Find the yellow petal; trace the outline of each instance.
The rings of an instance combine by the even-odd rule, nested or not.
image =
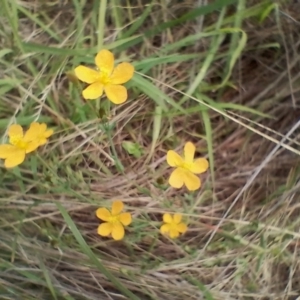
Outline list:
[[[106,76],[110,76],[114,68],[114,58],[113,53],[108,50],[104,49],[100,51],[99,51],[95,58],[95,63],[100,70],[102,72],[106,74]]]
[[[41,138],[36,142],[38,142],[38,146],[41,146],[47,143],[47,139],[43,138]]]
[[[47,138],[49,138],[52,134],[53,136],[54,131],[51,129],[47,130],[44,132],[44,137]]]
[[[176,227],[176,229],[179,231],[177,232],[184,233],[187,231],[187,225],[184,223],[179,223]]]
[[[41,134],[42,136],[43,134],[46,129],[46,124],[42,123],[43,124],[36,123],[38,122],[32,122],[28,130],[25,132],[24,137],[24,141],[28,142],[39,138]]]
[[[10,126],[8,131],[8,135],[9,137],[13,136],[17,136],[18,135],[23,137],[23,131],[22,127],[18,124],[14,124]]]
[[[195,149],[195,145],[193,143],[189,142],[188,142],[185,144],[184,151],[185,162],[190,163],[192,163],[194,159]]]
[[[119,220],[124,226],[128,226],[132,221],[132,218],[130,213],[121,213],[119,216]]]
[[[191,165],[189,169],[189,170],[195,174],[199,174],[203,173],[208,170],[209,164],[207,160],[208,159],[202,158],[198,158],[200,159],[196,159]]]
[[[37,139],[40,133],[41,129],[41,124],[40,124],[36,122],[32,122],[28,130],[25,132],[24,136],[24,140],[25,142],[29,142],[34,140]]]
[[[172,238],[173,239],[178,237],[179,236],[179,232],[175,229],[171,229],[169,233],[170,238]]]
[[[169,150],[167,153],[167,163],[172,167],[176,167],[182,165],[184,162],[181,156],[174,151],[173,150]]]
[[[2,144],[4,145],[0,145],[0,157],[1,159],[5,159],[10,156],[11,156],[11,153],[15,151],[17,149],[19,149],[15,146],[7,144]]]
[[[113,227],[111,223],[106,223],[108,222],[104,223],[103,223],[99,225],[97,230],[98,234],[105,237],[110,235],[112,231]]]
[[[12,151],[10,156],[7,157],[4,164],[6,168],[12,168],[20,164],[24,161],[25,157],[25,150],[16,148]]]
[[[39,124],[39,132],[45,132],[47,128],[47,125],[44,123],[40,123],[41,124],[38,123],[36,124]]]
[[[44,123],[32,122],[34,123],[31,123],[29,128],[28,131],[32,131],[38,133],[45,131],[47,127],[48,126]]]
[[[81,66],[76,67],[74,71],[75,71],[75,74],[78,79],[86,83],[91,84],[99,80],[100,76],[100,73],[97,71],[87,67],[81,65]]]
[[[36,123],[39,125],[38,130],[39,135],[42,135],[44,137],[47,131],[47,125],[44,123]],[[33,122],[31,125],[34,124]]]
[[[120,200],[116,200],[118,201],[114,201],[112,205],[112,209],[111,211],[112,215],[115,215],[113,216],[120,214],[123,209],[124,205],[122,201]]]
[[[112,238],[115,240],[119,240],[123,239],[125,233],[123,225],[120,223],[118,224],[114,224],[112,231]]]
[[[184,182],[184,173],[180,168],[176,168],[171,174],[169,179],[169,183],[172,187],[177,188],[181,188],[183,186]]]
[[[177,213],[175,214],[174,215],[173,219],[175,224],[179,224],[180,223],[182,219],[182,215]]]
[[[133,76],[134,72],[134,68],[130,63],[124,62],[117,65],[117,66],[114,70],[110,78],[110,83],[112,84],[116,84],[116,85],[125,83],[130,80]]]
[[[127,90],[124,86],[120,85],[107,84],[104,88],[106,95],[109,100],[115,104],[119,104],[124,103],[127,99]]]
[[[21,126],[17,124],[12,124],[14,125],[11,125],[8,131],[9,141],[12,145],[16,145],[23,137],[23,130]]]
[[[186,186],[188,190],[193,191],[199,189],[201,185],[200,179],[195,175],[192,172],[186,171],[184,175],[184,179],[183,179]]]
[[[107,210],[109,209],[103,208],[98,208],[96,211],[96,216],[100,219],[104,221],[109,221],[110,217],[111,217],[111,213]]]
[[[82,95],[85,99],[89,100],[93,100],[98,98],[102,96],[103,92],[103,84],[99,82],[95,82],[90,85],[84,90],[83,89]]]
[[[24,138],[23,141],[29,143],[27,147],[26,148],[26,153],[32,152],[33,151],[38,147],[42,145],[46,144],[48,138],[53,134],[53,130],[47,130],[47,125],[44,123],[39,123],[35,122],[30,125],[29,129],[25,132]]]
[[[170,225],[168,224],[163,224],[160,228],[161,235],[162,233],[164,235],[169,233],[170,229]]]
[[[172,214],[166,213],[163,215],[163,221],[168,224],[172,223],[173,221],[173,219],[171,215]]]
[[[29,142],[28,143],[25,149],[25,153],[27,154],[34,151],[35,150],[41,145],[42,145],[40,141],[41,140],[33,140],[35,141]]]
[[[45,145],[46,144],[48,140],[44,138],[42,139],[40,139],[38,140],[39,146]]]

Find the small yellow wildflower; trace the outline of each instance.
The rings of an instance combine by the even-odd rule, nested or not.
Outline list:
[[[120,85],[123,84],[130,80],[133,76],[134,72],[134,67],[129,63],[125,62],[121,63],[114,68],[114,56],[109,50],[103,49],[96,55],[95,59],[95,63],[99,70],[97,71],[87,67],[81,65],[75,68],[75,73],[79,80],[89,84],[89,86],[84,90],[83,90],[82,94],[85,99],[96,99],[102,96],[103,92],[104,91],[108,99],[112,102],[116,104],[121,104],[127,100],[127,90],[124,86]]]
[[[162,225],[160,229],[161,234],[166,235],[173,239],[173,238],[177,238],[180,234],[180,233],[184,234],[187,230],[187,225],[183,222],[181,222],[182,218],[182,215],[180,214],[174,214],[173,218],[172,215],[168,213],[165,213],[163,216],[163,220],[165,224]]]
[[[27,154],[35,150],[40,146],[46,143],[48,138],[53,134],[53,130],[47,130],[46,124],[40,124],[35,122],[30,125],[30,127],[24,135],[22,127],[20,125],[16,124],[11,125],[8,131],[9,140],[9,144],[0,145],[0,158],[5,160],[5,167],[10,168],[14,167],[20,164],[24,161],[26,154]]]
[[[128,226],[132,221],[131,213],[121,213],[123,209],[124,205],[122,201],[118,200],[113,202],[111,212],[105,208],[101,208],[97,209],[96,213],[97,217],[106,222],[100,224],[97,231],[99,235],[106,237],[111,235],[114,240],[119,240],[123,239],[125,233],[124,226]]]
[[[188,190],[193,191],[199,189],[201,185],[201,180],[194,174],[200,174],[206,171],[209,166],[208,161],[204,158],[199,158],[194,160],[195,149],[195,145],[190,142],[186,142],[184,149],[184,159],[173,150],[169,150],[167,154],[167,160],[168,164],[172,167],[177,167],[171,174],[169,179],[169,183],[172,187],[177,188],[181,188],[185,184]]]

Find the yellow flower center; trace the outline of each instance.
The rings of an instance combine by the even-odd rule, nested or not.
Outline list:
[[[177,232],[177,224],[174,222],[170,223],[169,222],[170,230],[176,230]]]
[[[119,223],[119,216],[117,215],[112,215],[114,216],[110,216],[108,221],[109,223],[114,224]]]
[[[23,139],[17,136],[15,137],[10,137],[10,143],[15,146],[21,149],[26,149],[28,145],[28,143],[22,140]]]
[[[110,74],[108,74],[108,73],[104,71],[100,71],[99,74],[100,72],[100,76],[99,81],[104,85],[109,84],[110,82]]]
[[[185,162],[178,167],[180,167],[186,170],[190,170],[192,166],[192,163],[189,163]]]

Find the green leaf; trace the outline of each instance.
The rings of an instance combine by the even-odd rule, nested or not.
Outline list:
[[[11,49],[5,48],[3,49],[1,49],[0,52],[0,59],[9,53],[13,52],[12,51]]]
[[[265,19],[269,16],[272,11],[276,9],[277,5],[278,4],[273,3],[269,5],[262,11],[262,12],[260,16],[259,21],[261,23],[263,23]]]
[[[129,141],[124,141],[122,142],[122,146],[126,152],[132,155],[136,158],[140,158],[143,154],[143,150],[138,143],[134,143]]]

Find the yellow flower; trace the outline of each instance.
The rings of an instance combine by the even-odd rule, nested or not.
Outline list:
[[[106,222],[100,224],[97,231],[99,235],[106,237],[111,235],[114,240],[119,240],[123,239],[125,233],[124,226],[128,226],[132,221],[131,214],[129,213],[121,213],[123,209],[124,205],[122,201],[118,200],[113,202],[111,212],[105,208],[101,208],[97,209],[96,213],[97,217]]]
[[[168,164],[172,167],[177,167],[171,174],[169,179],[169,183],[172,187],[177,188],[181,188],[185,184],[188,190],[192,191],[196,190],[201,187],[201,182],[199,178],[194,174],[200,174],[206,171],[209,166],[208,162],[205,158],[201,158],[194,160],[195,148],[194,144],[190,142],[186,142],[184,149],[184,159],[173,150],[169,150],[167,154],[167,160]]]
[[[35,122],[30,125],[30,127],[24,135],[22,127],[20,125],[16,124],[11,125],[8,131],[9,140],[9,144],[0,145],[0,158],[5,160],[5,167],[10,168],[14,167],[20,164],[24,161],[26,154],[27,154],[35,150],[40,146],[46,143],[48,138],[53,134],[53,130],[47,130],[46,124],[40,124]]]
[[[161,234],[165,235],[169,235],[170,238],[176,238],[178,237],[180,233],[185,233],[187,230],[187,225],[183,222],[181,222],[182,218],[182,215],[180,214],[174,214],[173,218],[171,215],[172,214],[166,213],[163,216],[163,220],[165,224],[162,225],[160,229]]]
[[[116,104],[121,104],[127,100],[127,91],[125,87],[121,85],[125,83],[130,80],[133,76],[134,72],[134,67],[129,63],[125,62],[121,63],[114,68],[114,56],[110,51],[103,49],[96,55],[95,59],[95,63],[99,70],[97,71],[87,67],[81,65],[75,68],[75,73],[79,80],[89,84],[89,86],[84,90],[83,90],[82,94],[85,99],[96,99],[102,96],[103,92],[104,91],[108,99],[112,102]]]

